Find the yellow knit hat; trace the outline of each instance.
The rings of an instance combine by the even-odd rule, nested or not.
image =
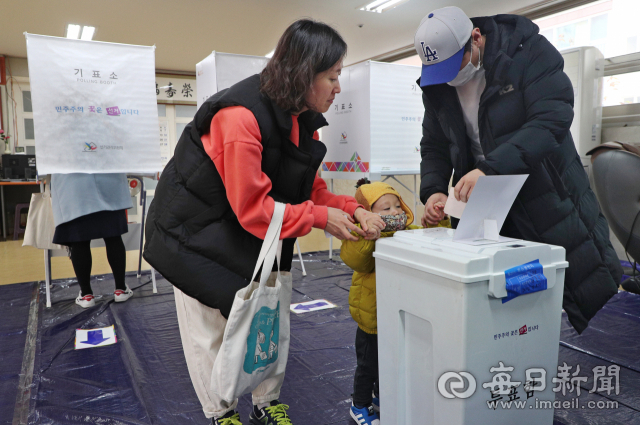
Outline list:
[[[402,208],[407,216],[407,225],[411,224],[414,219],[413,213],[405,203],[400,195],[393,187],[386,183],[382,182],[370,182],[364,178],[358,181],[359,185],[355,194],[355,200],[369,211],[370,211],[374,203],[384,195],[388,194],[392,194],[398,197]]]

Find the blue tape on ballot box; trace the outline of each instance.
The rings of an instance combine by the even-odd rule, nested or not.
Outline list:
[[[543,268],[538,259],[531,262],[509,269],[505,271],[507,295],[502,301],[503,304],[521,295],[537,292],[547,289],[547,280],[543,273]]]

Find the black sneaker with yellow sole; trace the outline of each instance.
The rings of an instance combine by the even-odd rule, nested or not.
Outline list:
[[[232,410],[227,413],[221,417],[216,419],[212,417],[212,425],[243,425],[240,421],[240,417],[238,411]]]
[[[275,400],[270,403],[272,405],[262,408],[254,405],[253,410],[250,415],[250,425],[292,425],[292,423],[286,412],[289,407],[288,405],[282,404],[277,400]]]

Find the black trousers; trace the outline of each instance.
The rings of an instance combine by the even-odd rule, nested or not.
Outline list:
[[[356,334],[355,344],[357,357],[357,366],[354,378],[354,383],[353,404],[359,408],[370,406],[372,402],[372,393],[375,387],[376,395],[378,392],[378,380],[379,376],[378,367],[378,339],[377,334],[369,334],[365,332],[358,327]]]
[[[92,257],[90,247],[90,241],[68,243],[71,261],[83,296],[93,293],[90,283],[91,270],[92,266]],[[121,236],[117,236],[104,239],[106,247],[107,258],[113,272],[116,289],[126,290],[125,280],[126,262],[126,250]]]

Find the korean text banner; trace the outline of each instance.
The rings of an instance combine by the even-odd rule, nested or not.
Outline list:
[[[37,169],[40,175],[55,173],[153,173],[161,170],[158,117],[155,90],[155,47],[115,44],[26,34],[35,133]]]

